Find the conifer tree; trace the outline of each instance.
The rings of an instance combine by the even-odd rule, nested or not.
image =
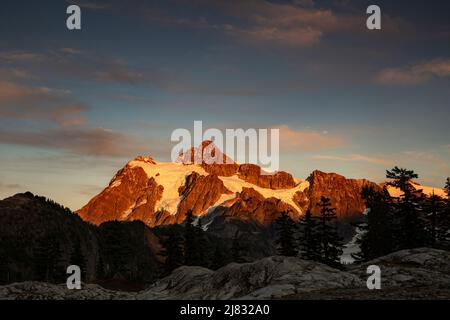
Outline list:
[[[394,221],[392,213],[392,208],[388,191],[384,188],[382,192],[377,191],[370,187],[364,187],[361,194],[366,206],[366,211],[365,222],[358,224],[360,235],[357,241],[361,251],[351,256],[358,261],[367,261],[390,253],[396,250],[393,240],[394,238],[393,232],[393,228]]]
[[[183,238],[179,230],[175,229],[169,229],[166,237],[161,240],[161,242],[164,248],[160,255],[165,256],[165,260],[164,264],[163,269],[165,275],[169,274],[175,269],[183,265],[184,261],[183,250]]]
[[[289,216],[287,212],[282,212],[280,216],[276,221],[276,225],[278,230],[278,238],[276,242],[278,246],[278,254],[285,256],[297,256],[295,233],[295,224],[293,220]]]
[[[98,264],[96,265],[95,274],[96,279],[104,279],[106,275],[105,264],[103,259],[101,255],[100,255],[98,260]]]
[[[446,244],[450,243],[450,178],[447,178],[446,184],[444,188],[446,195],[446,199],[444,199],[444,205],[445,207],[443,211],[442,220],[442,226],[439,235],[440,241],[445,242]]]
[[[218,244],[216,244],[214,248],[213,258],[212,259],[211,268],[214,270],[216,270],[225,265],[225,260],[224,247]]]
[[[184,265],[201,265],[200,251],[198,235],[200,231],[193,225],[194,219],[193,214],[191,210],[189,210],[186,216],[184,228]]]
[[[87,277],[87,265],[86,258],[82,251],[81,244],[80,246],[80,241],[77,240],[73,246],[72,249],[70,260],[70,264],[75,265],[76,265],[80,268],[81,272],[81,277],[82,281],[86,281]]]
[[[326,197],[322,196],[320,201],[318,205],[320,209],[319,224],[319,232],[318,234],[320,246],[320,258],[323,263],[333,266],[340,266],[340,257],[342,254],[342,247],[343,249],[342,240],[338,234],[336,225],[337,219],[336,215],[335,210],[331,205],[330,199]]]
[[[48,282],[51,282],[53,278],[53,271],[55,270],[56,258],[59,252],[57,247],[56,240],[53,236],[48,234],[41,237],[36,241],[36,246],[34,252],[34,261],[37,278],[37,280]]]
[[[389,185],[398,188],[402,193],[399,198],[395,199],[394,205],[395,207],[395,216],[397,220],[396,225],[397,229],[395,233],[398,249],[404,249],[420,247],[426,244],[426,238],[424,222],[421,216],[421,211],[420,204],[423,198],[422,195],[422,190],[418,190],[410,183],[419,176],[414,171],[396,167],[391,170],[387,170],[386,177],[393,180],[387,183]]]
[[[433,193],[430,197],[424,197],[423,202],[423,208],[425,215],[425,229],[427,237],[427,242],[430,246],[435,247],[438,241],[442,240],[445,236],[446,230],[444,218],[445,218],[445,203],[443,199]]]
[[[246,262],[245,258],[244,257],[244,251],[245,249],[242,243],[239,238],[239,233],[240,232],[236,231],[232,239],[231,251],[231,255],[232,261],[238,263],[242,263]]]
[[[307,209],[304,216],[300,219],[299,224],[299,241],[300,251],[302,258],[309,260],[313,260],[318,261],[320,257],[319,253],[320,251],[320,244],[318,234],[318,227],[317,218],[312,216],[311,210]]]
[[[0,284],[7,284],[9,281],[9,270],[8,266],[9,262],[9,257],[4,247],[2,245],[0,248]],[[0,239],[1,242],[4,239]]]

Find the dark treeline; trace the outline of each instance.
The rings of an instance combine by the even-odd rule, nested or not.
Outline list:
[[[158,253],[164,257],[163,268],[163,275],[169,274],[175,269],[183,265],[190,266],[200,266],[214,270],[219,268],[232,261],[236,261],[240,260],[241,254],[241,244],[235,239],[231,241],[231,245],[224,240],[207,233],[202,226],[200,218],[195,221],[192,211],[188,211],[185,221],[183,225],[175,225],[158,228],[158,232],[163,249]]]
[[[444,188],[447,195],[446,199],[434,194],[426,196],[421,190],[414,187],[411,182],[419,177],[414,171],[396,167],[387,171],[386,177],[390,180],[382,190],[364,189],[362,195],[368,209],[365,221],[358,226],[361,232],[358,241],[361,251],[353,257],[360,261],[365,261],[388,254],[395,251],[426,246],[430,247],[448,249],[450,245],[450,202],[448,197],[450,190],[450,179],[448,179]],[[397,197],[391,197],[388,192],[386,186],[396,187],[402,193]]]
[[[391,180],[383,187],[377,190],[367,187],[363,189],[362,196],[367,208],[364,221],[356,225],[359,230],[357,243],[360,247],[360,252],[352,256],[359,262],[366,261],[400,250],[427,246],[446,249],[450,248],[450,201],[448,197],[450,190],[450,181],[448,177],[444,188],[447,194],[446,199],[434,194],[426,196],[420,189],[416,189],[412,183],[419,176],[413,171],[396,167],[387,171],[386,177]],[[286,256],[299,256],[304,259],[317,261],[336,267],[340,267],[340,256],[342,252],[342,240],[337,233],[337,223],[335,211],[328,198],[322,197],[318,205],[321,213],[314,217],[308,209],[298,223],[291,219],[287,213],[283,213],[277,221],[277,235],[278,254]],[[386,186],[396,187],[401,195],[397,197],[390,196]]]
[[[299,256],[304,259],[316,261],[335,267],[340,267],[340,256],[342,253],[342,240],[337,231],[337,216],[329,198],[323,196],[317,205],[320,209],[320,214],[316,216],[312,215],[310,210],[308,209],[303,217],[297,223],[285,212],[276,220],[276,227],[278,236],[276,242],[278,246],[278,254],[285,256]]]

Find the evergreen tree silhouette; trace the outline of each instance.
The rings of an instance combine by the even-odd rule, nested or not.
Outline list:
[[[170,274],[173,270],[183,265],[184,261],[183,250],[183,237],[178,229],[169,229],[166,237],[161,240],[161,244],[162,244],[164,248],[160,255],[165,256],[165,260],[163,268],[164,275]]]
[[[423,202],[423,210],[425,214],[425,229],[427,237],[427,242],[430,246],[435,247],[438,241],[445,239],[445,235],[447,231],[445,225],[445,204],[444,199],[434,194],[434,191],[432,195],[428,197],[424,197]]]
[[[226,258],[224,252],[225,248],[222,245],[216,244],[214,248],[214,251],[211,265],[211,269],[216,270],[220,268],[225,265]]]
[[[184,226],[184,264],[192,266],[195,265],[201,265],[201,252],[199,244],[199,233],[200,233],[199,229],[193,225],[194,219],[193,214],[190,209],[187,213]]]
[[[9,258],[8,254],[3,246],[0,246],[0,284],[7,284],[9,281]],[[3,245],[3,239],[0,239],[0,242],[1,240]]]
[[[302,258],[310,260],[320,261],[320,244],[318,234],[318,225],[317,218],[312,216],[311,210],[307,209],[304,216],[300,219],[299,224],[299,240],[300,250]]]
[[[360,235],[356,242],[360,248],[360,252],[352,255],[355,260],[360,261],[367,261],[390,253],[395,251],[395,247],[393,229],[394,221],[390,199],[390,197],[385,187],[382,192],[380,192],[371,187],[364,187],[361,194],[366,206],[366,221],[357,225],[360,230]]]
[[[82,281],[86,281],[87,277],[87,264],[85,255],[83,253],[80,242],[78,239],[73,246],[72,249],[70,260],[70,264],[75,265],[76,265],[80,268],[81,272],[81,277]]]
[[[95,274],[96,279],[104,279],[106,276],[105,264],[103,259],[101,255],[100,256],[98,260],[98,264],[96,265]]]
[[[69,264],[67,257],[64,252],[63,248],[60,242],[55,242],[54,245],[52,254],[51,263],[52,263],[50,268],[51,272],[51,277],[55,283],[62,283],[66,281],[67,275],[66,271]]]
[[[445,192],[447,197],[444,200],[444,205],[445,207],[443,211],[442,218],[442,226],[439,235],[440,240],[446,244],[447,246],[450,242],[450,178],[447,178],[446,183],[444,187]]]
[[[424,222],[421,216],[421,211],[420,204],[423,198],[422,190],[417,190],[411,183],[414,179],[418,178],[418,174],[411,170],[395,167],[391,170],[386,170],[386,177],[393,180],[387,183],[388,185],[401,189],[402,193],[394,202],[395,214],[397,221],[396,225],[397,229],[395,233],[398,249],[406,249],[420,247],[426,245],[426,238]]]
[[[295,256],[297,255],[295,235],[295,229],[296,227],[294,222],[289,216],[287,212],[282,212],[280,216],[276,221],[276,226],[278,230],[278,238],[276,242],[278,246],[278,254],[285,256]]]
[[[320,209],[319,224],[319,232],[318,234],[320,246],[320,256],[322,262],[331,266],[337,267],[341,267],[340,261],[340,257],[342,254],[342,247],[343,249],[342,240],[338,234],[336,225],[337,219],[336,215],[335,210],[331,205],[330,199],[326,197],[322,196],[320,202],[316,205],[318,205]]]
[[[245,260],[244,255],[245,248],[239,238],[239,233],[240,232],[236,231],[232,239],[231,252],[231,257],[233,262],[242,263],[246,262],[246,258]]]
[[[60,249],[57,241],[55,235],[48,234],[39,238],[36,242],[36,246],[34,252],[34,262],[37,278],[37,280],[48,282],[54,281],[61,276],[61,270],[57,270],[61,263],[59,255],[62,253]]]
[[[450,177],[448,177],[446,181],[446,185],[444,187],[445,193],[446,191],[447,196],[450,196]]]

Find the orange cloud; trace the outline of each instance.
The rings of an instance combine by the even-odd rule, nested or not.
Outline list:
[[[343,146],[345,144],[343,139],[338,136],[332,135],[326,132],[322,132],[311,130],[295,130],[285,125],[272,127],[280,129],[280,150],[287,152],[308,152],[321,150],[332,149]]]
[[[367,156],[359,154],[350,154],[352,155],[344,156],[338,156],[320,155],[314,156],[309,159],[316,160],[329,160],[333,161],[354,162],[365,162],[373,164],[388,166],[390,166],[394,164],[392,160],[376,157]]]
[[[49,120],[55,122],[60,126],[84,125],[85,119],[82,113],[87,107],[71,98],[69,92],[64,90],[59,90],[46,87],[35,87],[19,84],[13,82],[0,80],[0,117],[11,118],[23,120]]]
[[[450,59],[435,59],[431,61],[418,64],[404,68],[388,68],[381,71],[375,76],[375,82],[382,85],[415,85],[422,84],[430,80],[434,77],[442,78],[450,76]]]

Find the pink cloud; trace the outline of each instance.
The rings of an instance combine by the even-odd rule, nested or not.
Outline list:
[[[441,59],[435,59],[431,61],[418,64],[403,68],[388,68],[381,71],[375,76],[375,82],[382,85],[417,85],[425,83],[435,77],[439,78],[450,77],[450,59]]]
[[[272,127],[280,129],[280,150],[287,152],[307,152],[337,148],[346,144],[342,137],[332,135],[326,132],[321,132],[313,130],[295,130],[285,125]]]

